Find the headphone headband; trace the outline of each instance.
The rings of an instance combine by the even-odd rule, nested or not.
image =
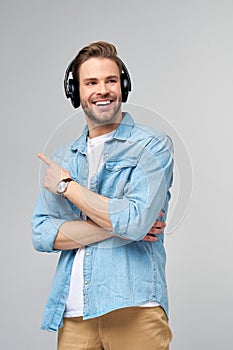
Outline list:
[[[65,72],[64,81],[64,88],[66,97],[71,99],[71,102],[74,108],[78,108],[80,105],[80,99],[78,82],[73,76],[72,72],[73,64],[75,59],[73,59],[68,66]],[[128,97],[129,92],[131,91],[132,87],[130,76],[128,71],[125,65],[121,59],[119,58],[120,61],[122,65],[121,80],[121,82],[122,102],[126,102]],[[72,74],[72,78],[70,78],[70,74]]]

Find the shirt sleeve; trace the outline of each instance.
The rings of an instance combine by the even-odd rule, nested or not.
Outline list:
[[[52,193],[46,189],[42,184],[40,191],[35,207],[31,222],[32,226],[32,242],[35,249],[41,252],[58,252],[53,249],[53,245],[61,225],[68,220],[74,220],[74,216],[73,209],[66,199],[61,196]],[[64,163],[66,165],[65,157],[68,153],[68,145],[64,145],[59,148],[56,151],[51,157],[55,162],[64,167]]]
[[[112,233],[124,238],[134,240],[141,240],[149,231],[155,221],[158,217],[161,210],[165,207],[166,210],[170,195],[169,189],[172,183],[173,165],[173,147],[171,139],[166,134],[159,138],[152,138],[143,151],[138,161],[137,166],[133,169],[130,180],[125,188],[123,198],[109,198],[109,214],[113,229]]]
[[[41,252],[55,252],[53,245],[61,225],[66,221],[72,219],[72,209],[67,200],[60,196],[54,194],[50,192],[42,187],[35,208],[32,218],[32,241],[35,249]]]

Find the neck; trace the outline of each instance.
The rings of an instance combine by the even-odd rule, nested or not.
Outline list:
[[[92,138],[100,136],[106,134],[115,130],[119,125],[122,119],[122,113],[119,113],[118,117],[114,120],[114,122],[102,124],[98,124],[94,123],[87,118],[87,121],[89,133],[88,132],[89,138]]]
[[[109,133],[112,131],[113,131],[118,127],[119,123],[113,123],[111,124],[98,126],[94,128],[89,129],[88,135],[90,139],[96,137]]]

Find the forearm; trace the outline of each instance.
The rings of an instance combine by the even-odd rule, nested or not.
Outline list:
[[[67,221],[62,224],[59,230],[56,238],[54,242],[53,248],[56,250],[66,250],[75,249],[94,243],[105,240],[109,238],[115,236],[110,233],[97,225],[91,221]]]
[[[92,220],[99,226],[107,230],[112,230],[113,228],[110,219],[108,211],[108,206],[109,198],[105,197],[93,192],[82,186],[76,182],[72,181],[69,185],[65,194],[66,198],[71,202],[83,212]]]

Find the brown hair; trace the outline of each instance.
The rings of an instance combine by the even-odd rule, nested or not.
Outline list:
[[[79,80],[79,70],[82,63],[93,57],[97,57],[108,58],[114,61],[117,65],[119,69],[120,75],[122,71],[122,64],[121,60],[117,57],[117,52],[116,47],[112,44],[107,42],[101,41],[97,42],[95,42],[81,49],[75,58],[73,62],[72,69],[73,78],[77,81]]]

